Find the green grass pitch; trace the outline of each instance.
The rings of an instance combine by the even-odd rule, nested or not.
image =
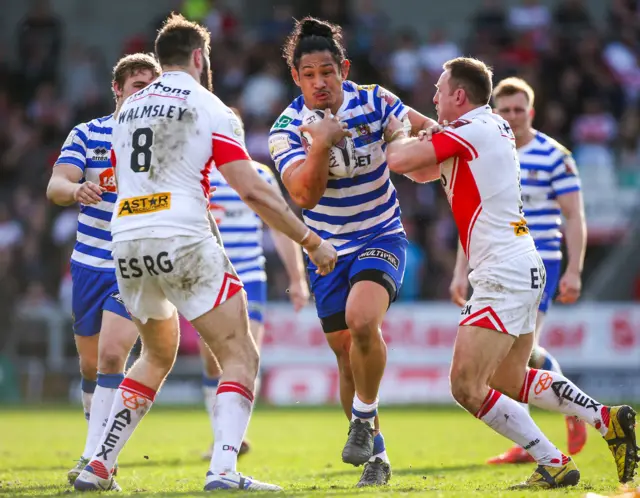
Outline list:
[[[540,492],[507,491],[507,487],[526,478],[533,469],[533,465],[490,467],[483,464],[486,458],[507,448],[509,443],[479,421],[457,408],[388,408],[381,410],[382,425],[394,473],[389,486],[373,490],[358,490],[354,487],[362,470],[341,463],[340,454],[346,438],[347,423],[339,407],[316,409],[274,409],[257,407],[249,431],[253,451],[240,460],[239,470],[258,479],[283,485],[288,496],[358,496],[505,497],[510,498],[548,496],[580,497],[591,491],[609,494],[618,488],[613,461],[604,442],[594,430],[590,429],[588,447],[575,459],[583,475],[578,488]],[[201,492],[208,463],[199,457],[210,443],[210,428],[204,410],[193,408],[178,409],[156,406],[150,411],[121,456],[118,480],[126,496],[159,496],[180,497],[209,495]],[[44,408],[0,410],[0,496],[51,496],[73,494],[66,482],[66,473],[83,447],[86,427],[80,408]],[[566,447],[564,419],[559,415],[536,412],[534,417],[541,427],[562,450]]]

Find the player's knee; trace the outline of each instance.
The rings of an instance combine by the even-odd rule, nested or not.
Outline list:
[[[451,372],[450,379],[451,393],[453,397],[459,404],[467,409],[472,409],[480,403],[481,404],[484,397],[480,394],[482,391],[482,387],[476,376],[462,369],[457,369],[454,367]]]
[[[142,351],[142,356],[146,362],[151,363],[156,369],[168,372],[172,367],[178,350],[164,347],[149,347],[145,345]]]
[[[100,353],[98,360],[98,370],[104,374],[115,374],[123,372],[128,354],[116,348],[111,349]]]
[[[97,378],[98,364],[97,357],[93,355],[85,355],[80,357],[79,361],[80,369],[81,376],[86,379],[90,380],[94,380]]]
[[[377,317],[365,312],[353,311],[347,310],[346,317],[346,322],[350,330],[352,339],[361,346],[363,345],[367,345],[377,336],[381,333]]]

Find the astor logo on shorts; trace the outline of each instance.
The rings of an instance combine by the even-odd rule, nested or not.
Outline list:
[[[390,264],[394,269],[399,270],[399,261],[398,257],[391,253],[385,250],[374,248],[370,249],[367,249],[358,256],[358,260],[361,260],[369,258],[374,258],[383,260]]]
[[[118,211],[118,217],[142,214],[146,214],[163,210],[167,210],[171,208],[171,192],[165,192],[147,196],[143,196],[131,198],[122,199],[119,204]]]

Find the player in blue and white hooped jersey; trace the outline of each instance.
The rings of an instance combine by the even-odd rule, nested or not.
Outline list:
[[[218,170],[214,169],[209,175],[211,185],[210,212],[216,223],[226,252],[243,285],[247,296],[250,330],[260,351],[264,332],[264,312],[267,296],[267,278],[263,245],[263,222],[251,208],[243,202],[239,194],[231,187]],[[306,305],[309,299],[309,291],[300,247],[279,231],[270,231],[274,244],[289,278],[288,296],[296,312]],[[200,341],[200,352],[204,363],[203,382],[203,392],[207,411],[213,426],[213,411],[219,379],[222,373],[219,365],[204,342]],[[259,175],[281,194],[280,187],[271,169],[260,163],[252,162]],[[249,444],[245,439],[239,449],[239,456],[249,451]],[[258,398],[260,377],[256,381],[254,396]],[[207,459],[211,458],[212,449],[204,455]],[[233,109],[240,119],[239,111]]]
[[[73,325],[80,366],[83,407],[89,426],[84,450],[78,463],[68,474],[69,483],[73,483],[93,452],[103,431],[103,424],[108,417],[117,388],[124,377],[123,373],[127,356],[137,337],[137,329],[133,324],[119,294],[111,250],[110,222],[117,195],[114,173],[110,160],[113,114],[75,126],[64,143],[54,167],[47,191],[47,197],[57,205],[67,206],[79,201],[81,206],[78,218],[77,240],[71,258]],[[146,54],[134,54],[122,58],[114,67],[112,86],[116,102],[116,110],[126,98],[147,85],[159,75],[160,69],[154,58]]]
[[[497,85],[493,94],[496,112],[506,119],[514,132],[521,171],[522,202],[527,225],[546,268],[546,283],[538,311],[536,323],[536,341],[530,361],[531,368],[560,372],[560,366],[554,357],[537,343],[550,304],[559,287],[558,301],[562,303],[573,303],[578,299],[581,289],[581,277],[586,245],[586,225],[579,176],[571,153],[556,140],[532,128],[534,96],[533,89],[521,78],[507,78]],[[566,417],[568,433],[568,449],[570,455],[578,453],[587,441],[585,423],[572,417]],[[516,463],[533,461],[527,452],[518,445],[503,454],[489,460],[489,463]],[[466,298],[467,275],[466,277],[466,262],[457,265],[452,286],[453,299]],[[562,256],[561,246],[563,237],[560,230],[562,223],[562,216],[565,220],[565,241],[568,259],[565,271],[561,278]],[[462,260],[459,253],[458,264]]]
[[[401,119],[416,132],[434,122],[408,108],[394,95],[377,85],[360,86],[347,80],[350,64],[345,55],[339,27],[313,18],[306,18],[297,23],[283,50],[294,81],[302,92],[280,116],[271,129],[269,142],[271,155],[293,201],[303,209],[303,219],[310,229],[333,244],[340,258],[332,275],[320,277],[310,263],[308,269],[318,315],[330,346],[336,355],[340,374],[341,403],[350,421],[349,436],[342,454],[343,461],[357,466],[366,464],[358,486],[386,484],[391,472],[377,418],[378,392],[386,361],[386,348],[380,328],[389,305],[395,300],[403,279],[407,242],[400,219],[400,208],[385,160],[385,128],[391,115]],[[352,137],[355,157],[348,158],[348,176],[338,178],[330,173],[330,149],[337,144],[343,144]],[[303,126],[303,121],[312,109],[326,110],[324,119]],[[302,136],[302,132],[311,136],[311,142]]]

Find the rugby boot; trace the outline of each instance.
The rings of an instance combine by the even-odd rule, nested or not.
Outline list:
[[[342,462],[351,464],[355,466],[359,466],[367,462],[373,456],[374,438],[374,430],[369,423],[360,419],[354,419],[350,424],[347,441],[342,452]]]
[[[637,469],[640,458],[636,440],[635,428],[636,422],[636,413],[630,406],[622,405],[623,406],[603,407],[602,412],[602,422],[608,426],[608,432],[603,436],[608,445],[616,464],[618,477],[619,481],[624,484],[633,480]]]
[[[85,467],[75,480],[74,485],[75,490],[80,492],[91,491],[114,491],[118,492],[123,491],[116,482],[113,476],[113,471],[109,472],[101,462],[97,461],[93,461],[86,465]]]
[[[568,445],[568,451],[569,455],[576,455],[583,449],[586,443],[587,437],[586,423],[574,416],[566,416],[565,418],[567,427]]]
[[[391,468],[389,463],[384,462],[381,458],[377,457],[374,461],[369,461],[364,464],[364,469],[360,479],[356,486],[358,487],[379,486],[387,484],[391,477],[392,473]]]
[[[516,464],[531,463],[535,462],[535,459],[529,455],[529,453],[520,446],[514,446],[502,454],[489,458],[487,461],[488,464],[498,465],[501,464]]]
[[[280,486],[275,485],[258,481],[251,477],[245,476],[237,472],[229,472],[217,474],[207,471],[206,480],[204,488],[205,491],[230,490],[255,491],[271,491],[278,492],[283,490]]]
[[[577,485],[580,479],[580,472],[572,459],[568,457],[563,457],[564,465],[560,467],[554,467],[546,465],[539,465],[531,476],[524,482],[511,487],[508,489],[550,489]]]

